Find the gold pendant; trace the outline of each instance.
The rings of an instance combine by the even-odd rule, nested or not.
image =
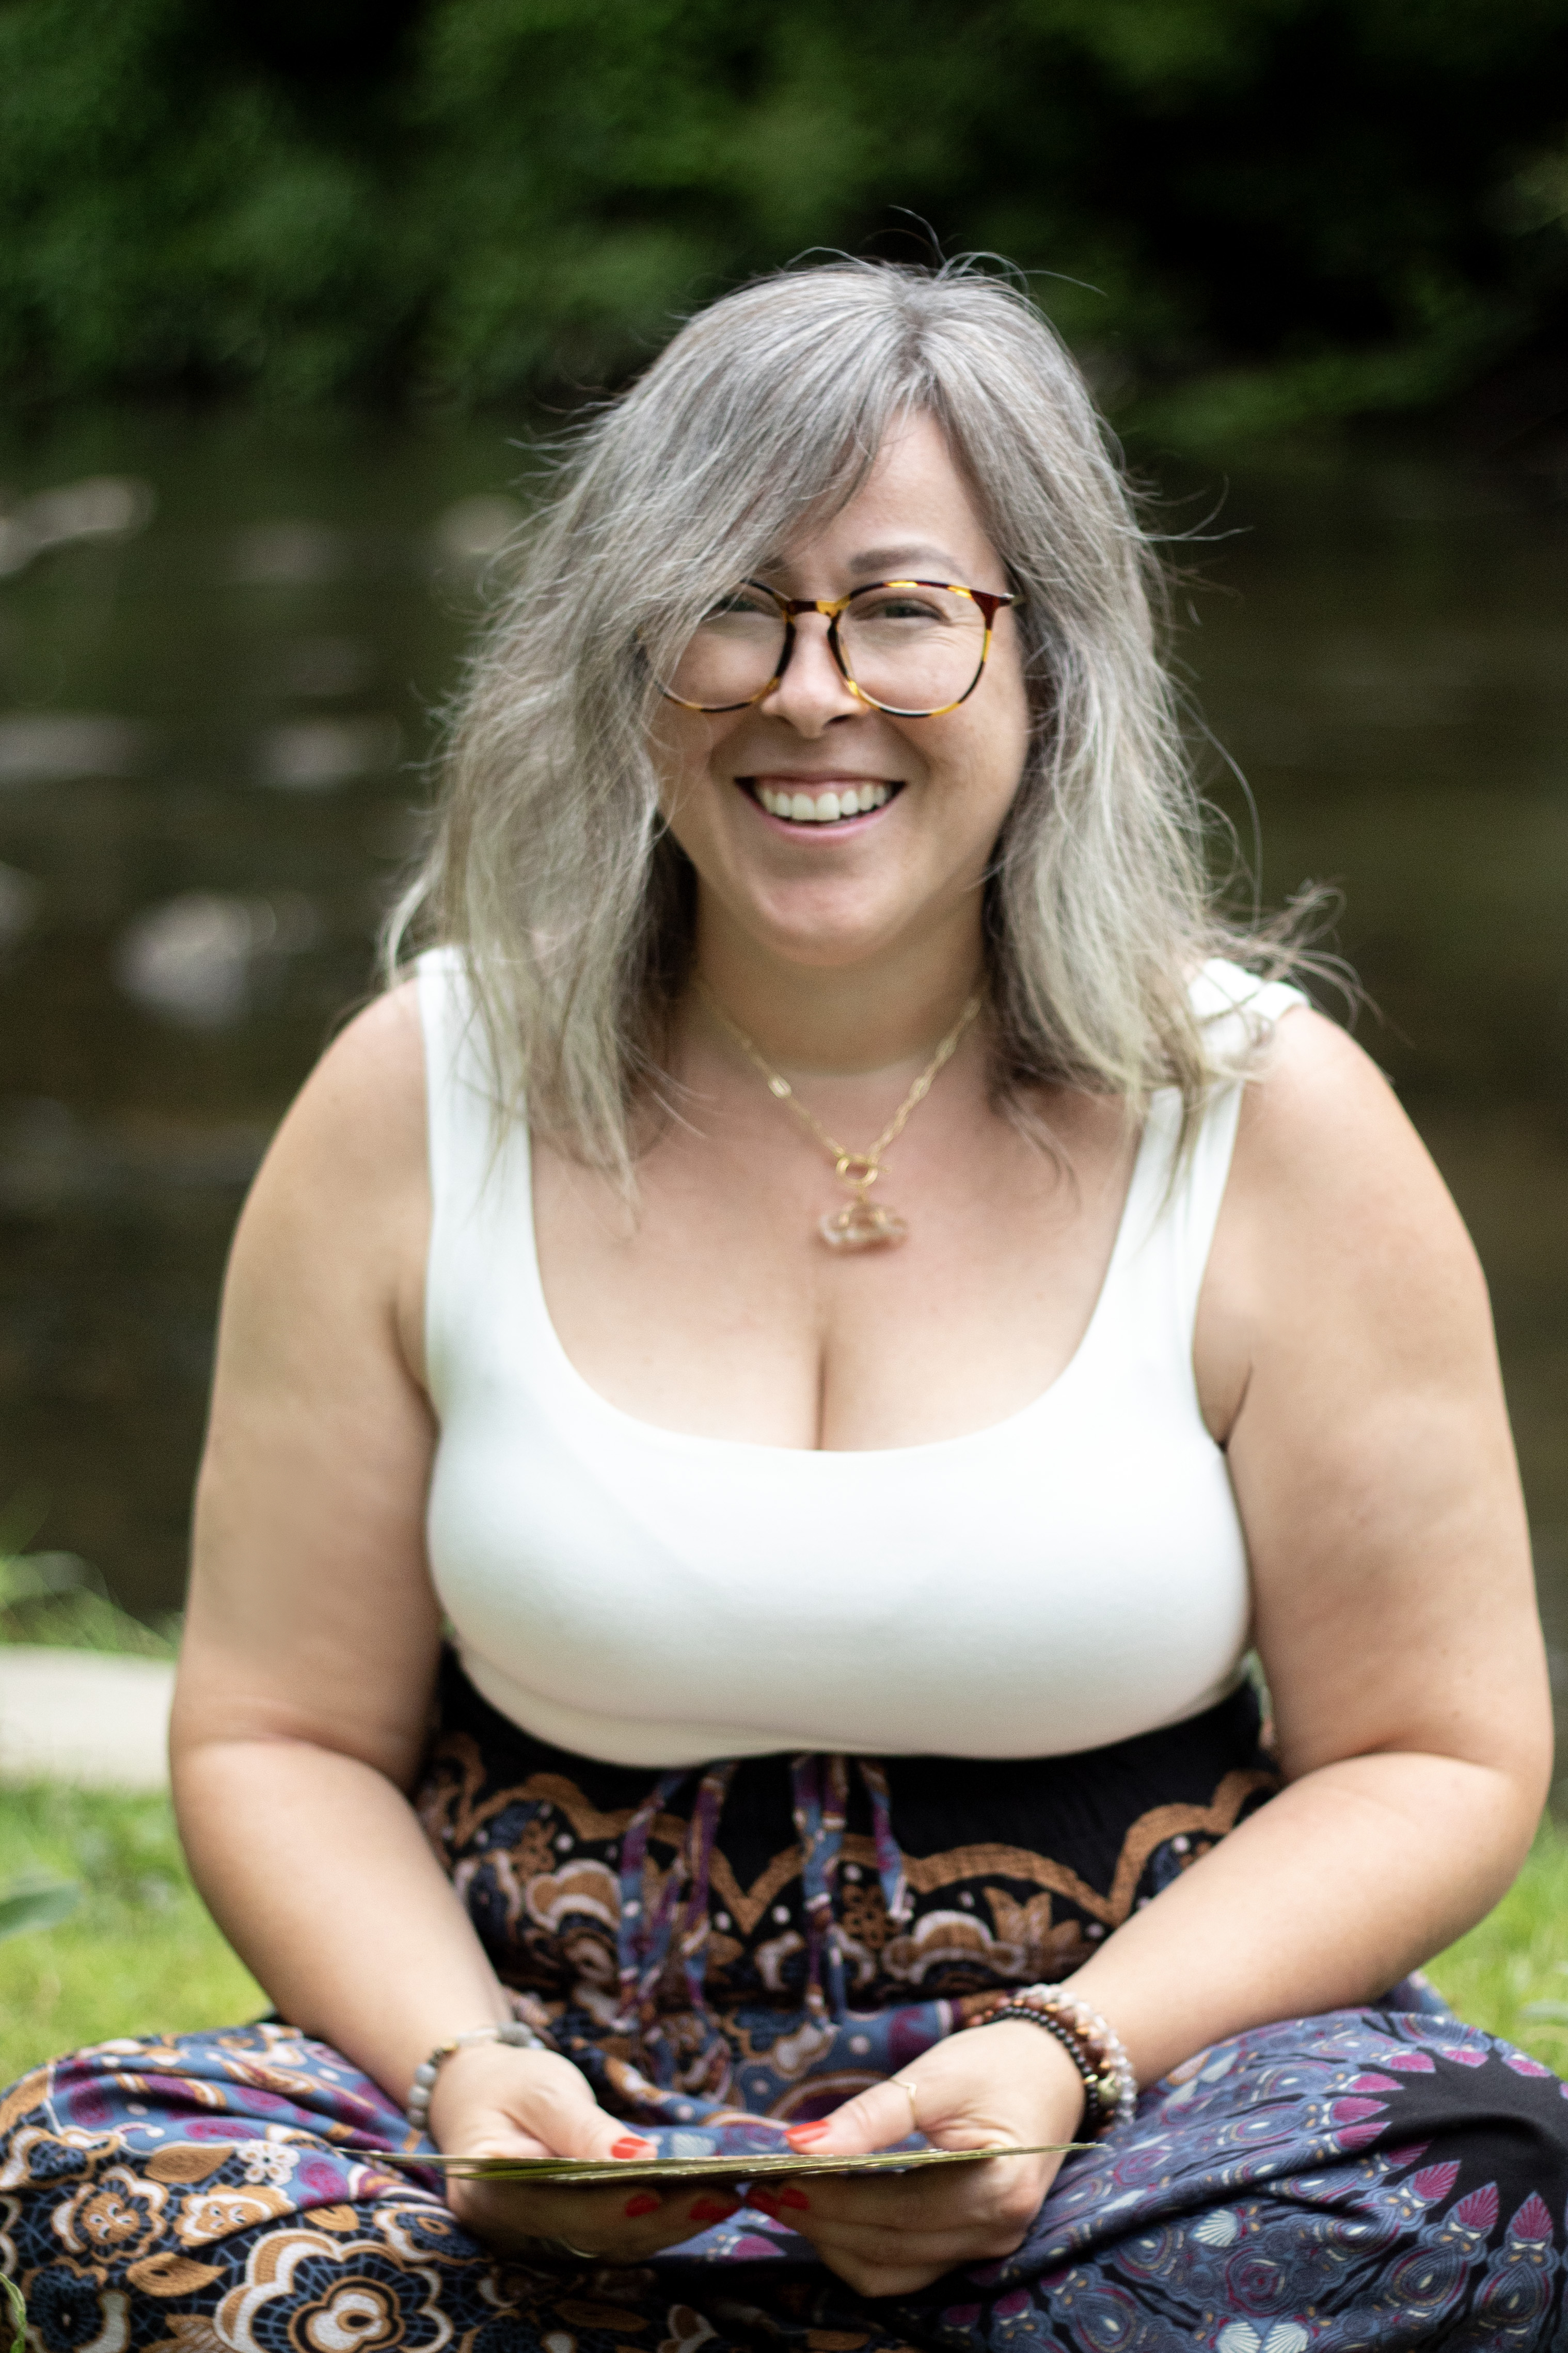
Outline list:
[[[888,1205],[873,1203],[862,1194],[837,1210],[825,1214],[817,1227],[824,1242],[836,1250],[858,1250],[899,1245],[907,1238],[908,1227],[903,1218]]]
[[[847,1204],[820,1219],[818,1230],[825,1242],[835,1250],[857,1250],[894,1246],[907,1239],[907,1222],[890,1207],[872,1203],[868,1192],[880,1176],[880,1165],[874,1154],[839,1153],[836,1162],[836,1173],[850,1188],[853,1198]]]

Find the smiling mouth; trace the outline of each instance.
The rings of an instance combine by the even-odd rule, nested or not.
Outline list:
[[[782,822],[812,827],[831,826],[876,812],[902,790],[901,783],[866,779],[857,785],[782,790],[752,778],[741,778],[742,788],[768,814]]]

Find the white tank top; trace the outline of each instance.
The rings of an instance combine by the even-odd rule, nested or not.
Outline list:
[[[441,949],[419,959],[434,1210],[426,1283],[426,1368],[440,1427],[427,1518],[431,1570],[466,1672],[488,1702],[528,1733],[582,1756],[651,1768],[795,1750],[1006,1758],[1074,1752],[1162,1727],[1199,1713],[1234,1689],[1250,1634],[1249,1566],[1223,1456],[1202,1421],[1191,1356],[1196,1304],[1234,1145],[1241,1086],[1217,1092],[1170,1199],[1165,1198],[1180,1111],[1173,1091],[1154,1098],[1100,1296],[1076,1354],[1046,1392],[998,1425],[947,1440],[876,1451],[805,1451],[677,1433],[645,1423],[603,1399],[571,1365],[546,1312],[534,1243],[529,1139],[521,1124],[494,1151],[487,1068],[458,955]],[[1303,997],[1215,963],[1194,987],[1204,1016],[1268,1025]]]

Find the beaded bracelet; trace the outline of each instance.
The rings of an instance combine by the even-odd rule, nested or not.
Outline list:
[[[1138,2083],[1124,2046],[1104,2018],[1087,2004],[1045,1983],[1004,1992],[964,2022],[972,2029],[1010,2019],[1025,2020],[1052,2035],[1073,2061],[1085,2085],[1087,2127],[1094,2137],[1134,2116]]]
[[[431,2097],[442,2063],[461,2048],[489,2041],[520,2048],[546,2051],[551,2047],[533,2030],[521,2021],[512,2021],[473,2029],[455,2037],[433,2050],[416,2070],[405,2109],[409,2125],[421,2133],[427,2128]]]

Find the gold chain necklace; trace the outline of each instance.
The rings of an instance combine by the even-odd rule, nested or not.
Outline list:
[[[871,1202],[868,1190],[881,1176],[883,1160],[982,1008],[984,992],[973,993],[890,1122],[865,1152],[851,1151],[838,1143],[798,1098],[789,1082],[768,1063],[754,1043],[724,1009],[700,974],[695,985],[712,1013],[760,1071],[773,1095],[795,1113],[833,1158],[836,1175],[850,1190],[852,1200],[820,1219],[817,1231],[831,1249],[851,1250],[896,1245],[908,1236],[908,1221],[889,1205]]]

